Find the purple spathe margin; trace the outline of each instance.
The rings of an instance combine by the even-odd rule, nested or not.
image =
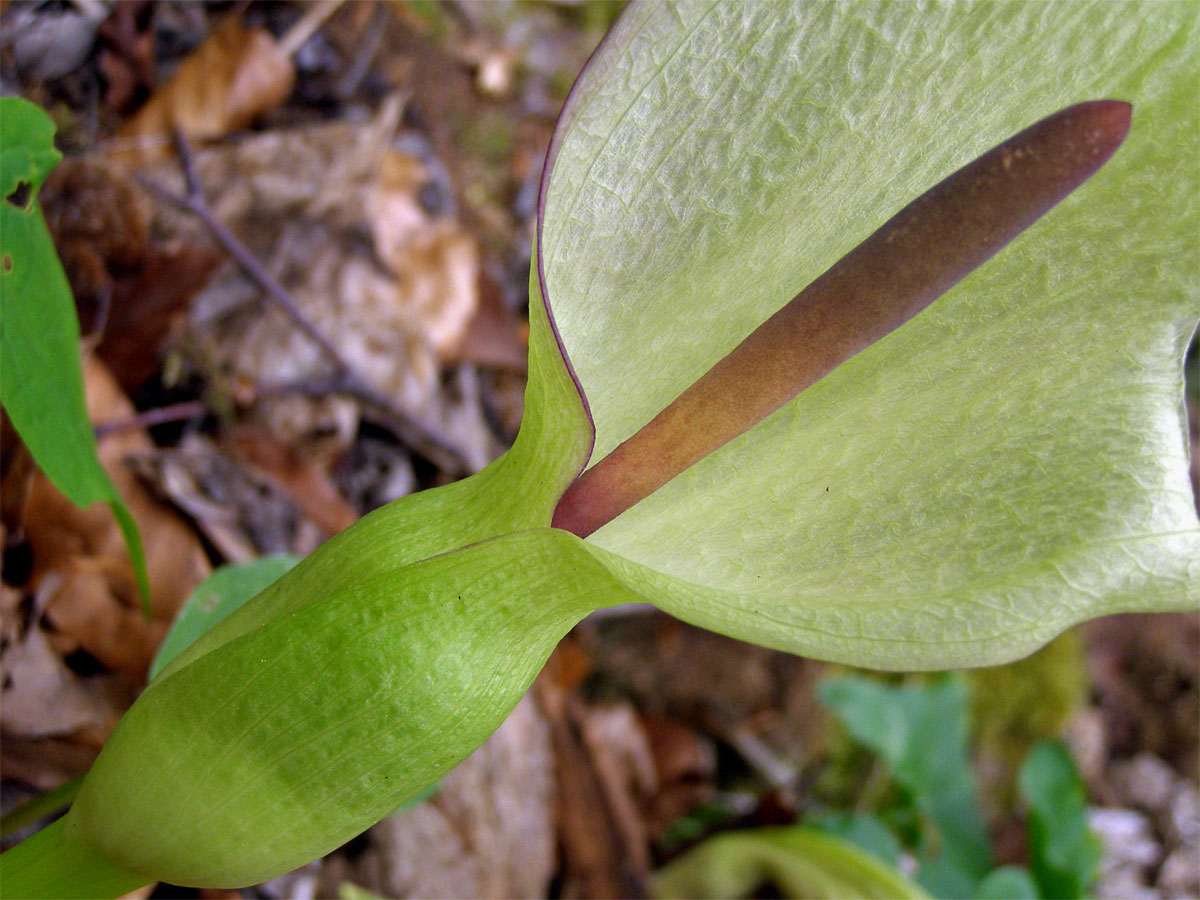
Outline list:
[[[586,95],[586,84],[604,73],[603,59],[620,26],[627,18],[628,9],[637,4],[631,3],[619,12],[616,19],[591,53],[569,90],[555,124],[548,147],[540,179],[536,213],[536,269],[543,308],[562,360],[574,385],[590,429],[588,455],[576,474],[576,479],[588,467],[595,445],[595,423],[585,391],[571,361],[555,320],[545,276],[543,252],[544,246],[543,235],[548,189],[553,168],[566,134],[576,115],[576,107]]]

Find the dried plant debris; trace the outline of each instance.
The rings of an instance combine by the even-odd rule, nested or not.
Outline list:
[[[144,536],[153,614],[148,621],[141,612],[136,583],[119,529],[108,509],[100,505],[87,509],[76,508],[38,471],[31,482],[21,524],[33,556],[29,588],[43,596],[46,621],[55,627],[60,650],[65,654],[82,649],[111,671],[121,672],[133,680],[143,679],[157,643],[190,590],[209,573],[208,558],[191,528],[143,487],[128,465],[129,456],[150,451],[152,445],[144,432],[133,428],[111,436],[99,444],[99,458],[128,505]],[[135,411],[103,364],[91,357],[84,362],[89,415],[94,420],[129,418]]]
[[[143,192],[111,165],[79,159],[67,159],[50,175],[41,193],[48,224],[72,287],[83,329],[97,345],[97,352],[125,389],[132,390],[150,378],[161,366],[160,352],[181,323],[191,298],[205,285],[223,259],[208,243],[167,240],[150,232],[151,205]]]
[[[142,476],[187,515],[223,558],[230,562],[245,562],[263,555],[284,553],[307,554],[325,540],[328,534],[300,509],[298,505],[276,481],[235,462],[210,439],[198,434],[187,435],[178,447],[140,454],[132,460]]]
[[[363,884],[385,897],[546,897],[555,869],[555,807],[554,758],[547,721],[531,696],[526,696],[497,732],[487,742],[443,780],[431,798],[376,825],[369,833],[369,848],[358,864]]]
[[[196,159],[199,178],[208,190],[210,206],[290,292],[302,312],[362,377],[478,469],[501,449],[486,427],[477,389],[444,388],[441,373],[457,356],[479,307],[480,260],[476,241],[451,217],[426,211],[430,169],[424,161],[392,147],[403,104],[394,96],[368,124],[331,123],[263,134],[235,144],[201,150]],[[284,313],[264,306],[258,287],[231,263],[194,299],[190,345],[205,355],[198,368],[257,385],[311,385],[333,374],[329,359]],[[328,397],[315,402],[298,394],[262,400],[257,406],[265,429],[285,440],[300,441],[314,433],[335,431],[348,446],[357,427],[358,405],[348,398]],[[207,240],[199,224],[174,210],[158,208],[153,228],[187,242]],[[151,176],[159,183],[179,186],[179,173],[167,166]]]
[[[245,127],[286,100],[293,87],[295,72],[289,56],[267,31],[245,27],[238,18],[230,18],[176,68],[174,73],[121,129],[111,160],[128,165],[144,164],[169,154],[171,129],[180,128],[195,138],[211,138]]]
[[[0,769],[5,779],[14,779],[45,791],[86,770],[116,722],[137,694],[157,645],[184,597],[210,570],[207,556],[191,527],[144,489],[128,465],[128,455],[147,452],[152,446],[144,431],[130,428],[99,443],[99,457],[143,532],[151,590],[152,618],[144,616],[126,547],[108,507],[76,508],[38,470],[7,468],[5,491],[17,500],[5,506],[4,529],[28,557],[27,566],[6,568],[3,600],[0,610],[0,669],[3,673],[3,741],[0,745]],[[95,421],[131,417],[134,409],[103,364],[88,355],[84,367],[89,416]],[[26,483],[18,490],[13,482],[19,477]]]

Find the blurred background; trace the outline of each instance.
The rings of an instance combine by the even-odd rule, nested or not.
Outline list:
[[[529,261],[541,166],[557,113],[576,74],[620,10],[621,2],[362,0],[334,2],[48,0],[0,3],[0,93],[31,99],[54,117],[64,158],[40,198],[78,304],[88,404],[103,462],[132,510],[147,544],[154,616],[145,619],[122,538],[107,509],[76,510],[39,472],[4,419],[0,520],[4,557],[0,602],[1,766],[5,848],[61,808],[121,714],[142,688],[164,634],[188,598],[202,611],[264,576],[260,558],[276,573],[372,509],[411,492],[447,483],[480,469],[510,445],[521,419],[525,369]],[[326,858],[265,885],[223,893],[151,885],[141,897],[636,897],[664,893],[823,896],[805,873],[819,855],[801,842],[780,853],[754,842],[799,824],[860,848],[935,892],[934,866],[973,878],[1007,865],[1024,867],[1041,896],[1196,897],[1200,889],[1200,616],[1118,616],[1075,629],[1015,666],[931,677],[869,675],[758,648],[688,627],[645,607],[593,615],[565,640],[505,727],[430,793]],[[171,130],[179,128],[202,208],[184,208],[189,186]],[[1188,391],[1195,482],[1200,386]],[[204,581],[232,564],[247,580]],[[1053,837],[1088,824],[1056,851]],[[710,840],[737,833],[742,845]]]

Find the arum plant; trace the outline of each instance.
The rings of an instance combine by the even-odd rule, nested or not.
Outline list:
[[[118,893],[156,878],[186,885],[235,886],[263,880],[335,848],[432,782],[486,739],[517,702],[560,637],[592,609],[645,600],[686,621],[789,652],[886,669],[930,669],[994,664],[1024,655],[1075,622],[1121,611],[1195,608],[1200,534],[1188,481],[1180,364],[1197,316],[1197,16],[1192,5],[1039,2],[941,4],[918,12],[906,4],[650,3],[629,6],[581,74],[560,116],[543,177],[531,295],[530,377],[523,425],[513,450],[474,478],[393,503],[335,539],[171,660],[120,723],[63,820],[4,856],[4,891],[15,896]]]

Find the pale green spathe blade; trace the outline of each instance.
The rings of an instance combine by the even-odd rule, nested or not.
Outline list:
[[[1182,394],[1182,351],[1200,313],[1197,54],[1200,38],[1195,4],[1013,3],[906,4],[696,3],[640,5],[625,14],[570,99],[549,182],[542,234],[547,295],[596,422],[594,462],[637,429],[779,307],[911,199],[981,153],[1047,114],[1081,100],[1111,98],[1133,103],[1133,126],[1121,150],[1093,179],[917,319],[853,359],[751,431],[710,456],[588,539],[610,566],[665,609],[708,628],[795,652],[882,667],[933,668],[996,663],[1028,652],[1075,621],[1124,610],[1185,609],[1200,604],[1200,537],[1188,477]]]

